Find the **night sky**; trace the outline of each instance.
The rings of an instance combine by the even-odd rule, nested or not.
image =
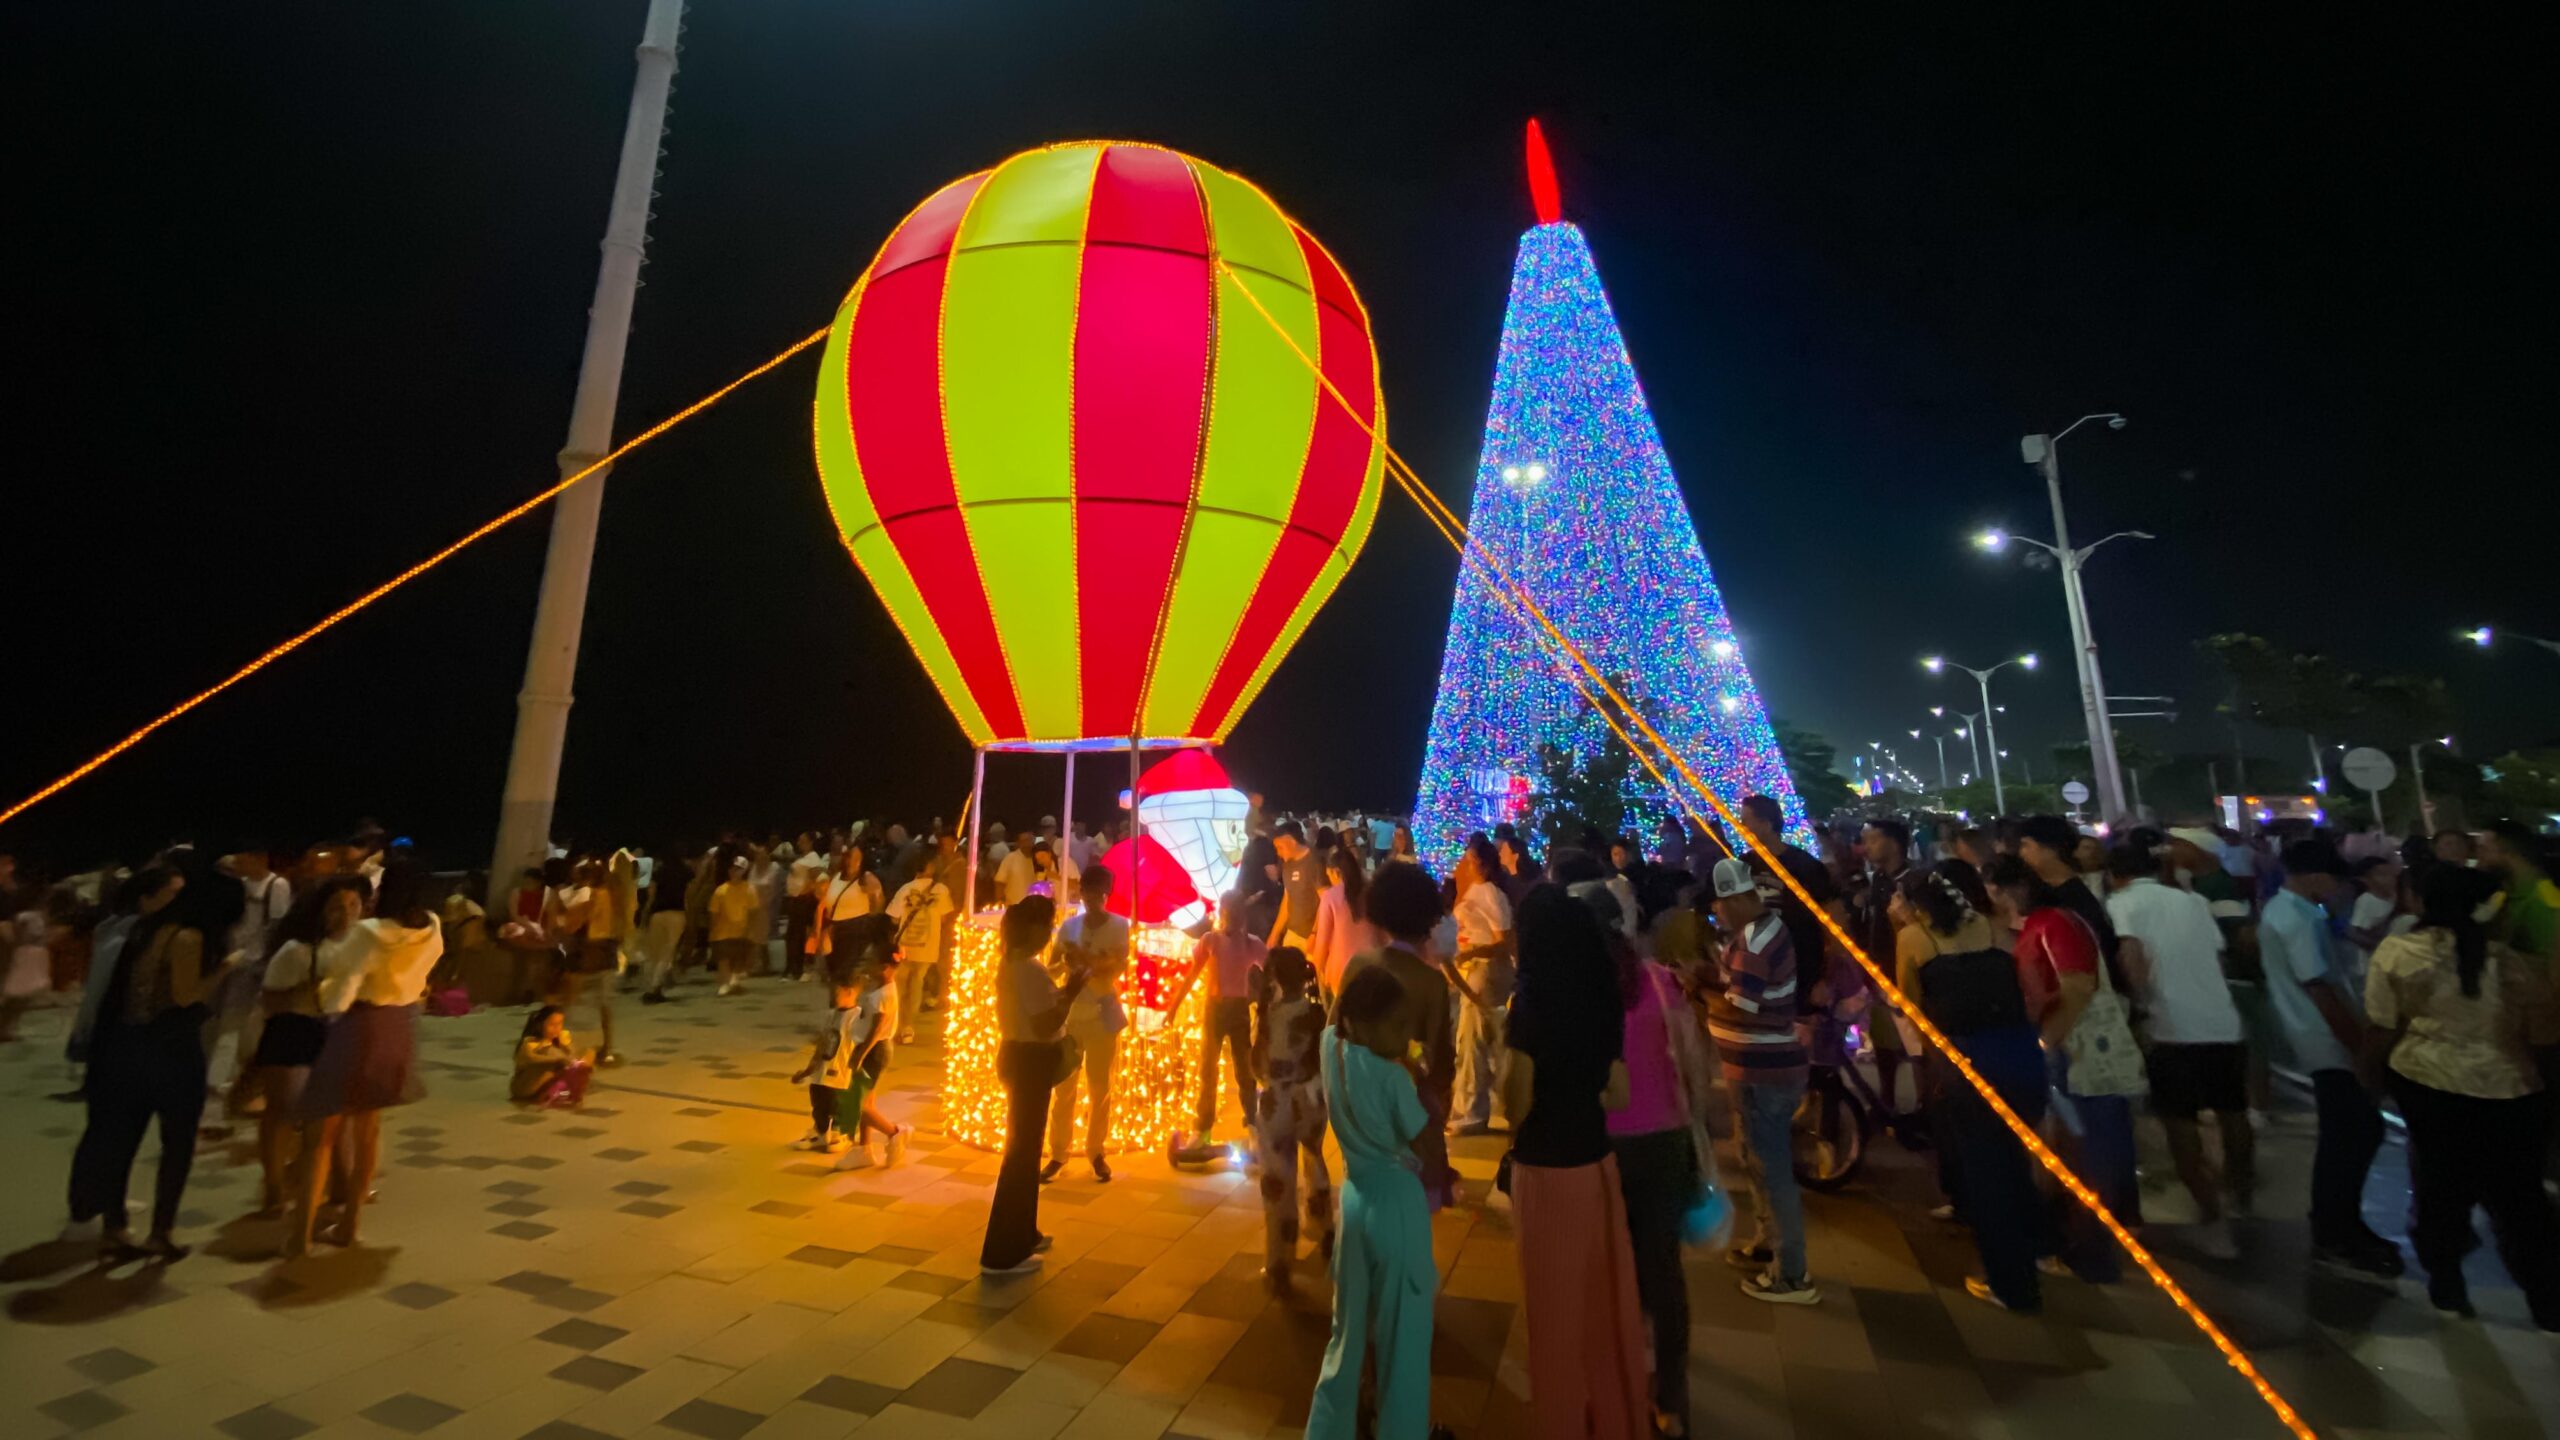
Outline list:
[[[2192,640],[2228,628],[2453,682],[2473,753],[2560,736],[2560,661],[2524,646],[2481,655],[2451,635],[2480,621],[2560,635],[2552,582],[2552,208],[2536,135],[2553,123],[2535,52],[2455,9],[2368,19],[1835,7],[1663,7],[1657,20],[1583,18],[1567,6],[704,3],[689,22],[620,415],[627,435],[823,323],[893,223],[938,184],[1046,140],[1115,136],[1170,144],[1253,178],[1329,245],[1372,308],[1394,444],[1458,504],[1472,475],[1514,241],[1528,222],[1519,125],[1541,117],[1771,710],[1851,747],[1902,733],[1957,689],[1914,664],[1932,650],[1973,663],[2035,647],[2055,663],[2004,688],[2010,747],[2036,754],[2079,731],[2056,578],[1971,552],[1972,528],[2050,523],[2016,437],[2112,409],[2134,425],[2076,434],[2063,451],[2075,533],[2152,529],[2094,563],[2090,596],[2114,689],[2177,694],[2188,716],[2163,749],[2222,745]],[[0,28],[13,128],[9,528],[0,591],[10,626],[0,784],[12,799],[549,479],[564,430],[644,5],[638,0],[487,0],[487,4],[11,7]],[[718,827],[957,812],[968,750],[831,529],[809,451],[813,354],[623,464],[609,487],[560,809],[566,838],[696,840]],[[373,814],[454,865],[486,856],[545,531],[538,519],[490,541],[1,831],[0,847],[65,866],[179,836],[298,845]],[[1284,805],[1406,805],[1419,763],[1456,562],[1393,494],[1360,562],[1232,738],[1229,767]],[[998,760],[997,818],[1055,809],[1054,761]]]

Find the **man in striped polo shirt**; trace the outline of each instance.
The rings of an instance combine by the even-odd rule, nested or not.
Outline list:
[[[1763,899],[1750,866],[1737,858],[1718,861],[1712,873],[1715,915],[1725,940],[1719,964],[1721,987],[1710,996],[1709,1025],[1740,1120],[1742,1163],[1754,1196],[1757,1233],[1753,1243],[1732,1249],[1731,1262],[1753,1272],[1741,1285],[1746,1296],[1773,1303],[1814,1304],[1820,1297],[1807,1272],[1801,1193],[1792,1166],[1792,1119],[1807,1085],[1807,1053],[1797,1032],[1798,976],[1794,947],[1786,925]]]

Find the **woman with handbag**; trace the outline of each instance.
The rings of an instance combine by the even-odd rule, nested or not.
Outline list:
[[[202,1036],[208,1001],[230,968],[226,940],[246,906],[242,886],[192,850],[174,851],[168,866],[146,870],[139,912],[107,975],[87,1053],[87,1125],[72,1158],[69,1199],[74,1224],[100,1218],[105,1249],[111,1258],[172,1263],[190,1253],[172,1234],[193,1160],[206,1093],[207,1065]],[[131,1171],[146,1129],[156,1120],[160,1141],[151,1230],[138,1245],[128,1229],[126,1197]]]
[[[1627,1210],[1606,1119],[1630,1101],[1630,1068],[1624,1059],[1626,1003],[1605,925],[1593,909],[1552,883],[1532,890],[1518,912],[1520,968],[1506,1028],[1510,1058],[1503,1075],[1506,1113],[1517,1119],[1509,1172],[1528,1346],[1532,1433],[1544,1440],[1642,1440],[1653,1432],[1644,1331]]]
[[[276,926],[262,980],[261,998],[266,1017],[251,1070],[266,1098],[257,1136],[263,1183],[258,1217],[276,1218],[286,1214],[291,1164],[300,1132],[299,1115],[311,1067],[319,1054],[328,1029],[319,987],[325,957],[334,962],[363,914],[366,887],[359,878],[338,875],[303,893]]]
[[[2021,988],[2038,1028],[2050,1086],[2068,1104],[2056,1105],[2069,1146],[2065,1157],[2111,1211],[2127,1224],[2139,1222],[2130,1101],[2145,1085],[2140,1053],[2132,1037],[2128,1008],[2107,975],[2097,934],[2058,890],[2017,857],[2003,857],[1989,879],[2019,920],[2014,956]],[[2075,1199],[2059,1196],[2065,1259],[2074,1273],[2091,1283],[2112,1283],[2121,1276],[2122,1255],[2110,1235]]]
[[[1991,900],[1974,867],[1958,858],[1906,872],[1898,884],[1899,899],[1914,921],[1897,934],[1897,985],[2029,1125],[2040,1123],[2047,1109],[2047,1083],[2039,1033],[2031,1018],[2014,955],[2002,947],[1988,917]],[[1926,1056],[1923,1089],[1942,1166],[1941,1176],[1954,1207],[1973,1234],[1984,1274],[1966,1277],[1967,1291],[1980,1300],[2026,1314],[2041,1308],[2036,1262],[2047,1224],[2039,1211],[2033,1168],[2022,1144],[1941,1051],[1932,1046]]]
[[[1012,1276],[1036,1271],[1051,1240],[1037,1229],[1041,1152],[1052,1089],[1076,1061],[1061,1038],[1070,1008],[1089,978],[1081,965],[1071,965],[1064,987],[1053,983],[1042,960],[1054,930],[1055,904],[1048,897],[1032,896],[1007,908],[1001,922],[1002,959],[995,980],[1000,1043],[996,1068],[1007,1095],[1007,1132],[981,1255],[982,1276]]]
[[[1676,1440],[1689,1434],[1687,1368],[1690,1328],[1688,1297],[1680,1253],[1685,1218],[1715,1198],[1715,1161],[1705,1133],[1713,1064],[1705,1036],[1673,970],[1638,956],[1612,931],[1609,940],[1623,1012],[1623,1053],[1628,1076],[1628,1104],[1605,1116],[1633,1254],[1638,1298],[1651,1330],[1653,1352],[1652,1405],[1655,1434]]]

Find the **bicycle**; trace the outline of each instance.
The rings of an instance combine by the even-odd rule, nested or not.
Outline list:
[[[1793,1122],[1792,1166],[1798,1182],[1807,1188],[1828,1194],[1848,1186],[1861,1170],[1869,1143],[1875,1133],[1882,1101],[1849,1057],[1839,1064],[1814,1065]]]

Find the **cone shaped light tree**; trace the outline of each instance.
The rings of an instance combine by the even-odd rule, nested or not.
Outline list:
[[[1809,836],[1805,815],[1581,230],[1565,220],[1543,138],[1532,120],[1528,140],[1529,183],[1539,222],[1523,236],[1516,260],[1469,519],[1470,534],[1729,803],[1758,792],[1780,800],[1792,835]],[[1615,741],[1572,682],[1571,662],[1549,652],[1528,618],[1512,612],[1480,569],[1460,569],[1413,825],[1427,863],[1445,872],[1469,832],[1527,818],[1540,781],[1542,747],[1570,750],[1579,769]],[[1626,827],[1646,839],[1677,807],[1638,769]]]

